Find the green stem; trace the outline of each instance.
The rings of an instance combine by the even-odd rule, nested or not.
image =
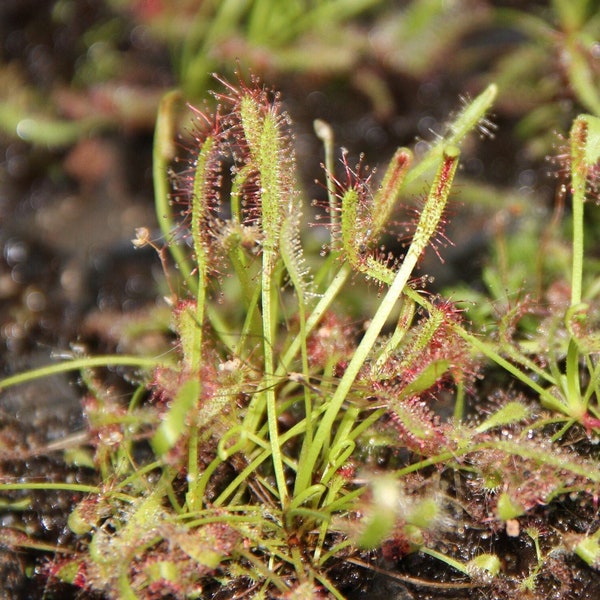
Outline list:
[[[299,461],[301,463],[304,457],[308,451],[312,443],[313,433],[313,423],[312,418],[313,414],[312,392],[308,385],[304,386],[304,402],[305,410],[306,430],[303,438]],[[298,337],[301,341],[301,349],[302,371],[305,376],[309,377],[309,368],[307,348],[306,342],[307,340],[306,321],[304,305],[302,297],[299,297],[298,309],[300,326],[300,331]]]
[[[585,177],[581,177],[578,172],[579,171],[574,164],[572,180],[573,193],[572,212],[573,241],[572,246],[572,270],[571,293],[571,306],[580,304],[582,299],[582,284],[584,252],[584,211],[585,189]]]
[[[462,573],[468,575],[468,570],[465,564],[447,555],[426,547],[421,547],[419,550],[421,553],[426,554],[443,562],[457,570]]]
[[[504,369],[539,395],[543,403],[548,407],[553,407],[561,401],[550,392],[541,386],[533,379],[503,357],[494,349],[492,345],[470,333],[460,325],[457,324],[452,326],[456,333],[466,341],[475,349]],[[433,308],[430,302],[422,296],[410,288],[406,288],[405,292],[408,297],[427,310],[431,311]],[[563,408],[560,412],[565,412]]]
[[[281,449],[279,439],[275,386],[273,346],[273,339],[272,282],[275,269],[276,254],[271,248],[265,248],[263,254],[262,295],[263,323],[265,383],[265,395],[269,436],[273,466],[279,494],[280,503],[283,508],[287,507],[288,494],[285,479]]]
[[[313,443],[306,457],[305,464],[299,466],[296,487],[298,493],[310,484],[311,479],[317,460],[325,441],[330,435],[335,420],[350,389],[360,369],[366,360],[384,325],[409,279],[418,257],[408,252],[406,259],[380,305],[353,356],[335,392],[315,434]]]
[[[331,231],[334,232],[339,228],[339,217],[337,209],[337,202],[335,186],[335,182],[333,178],[335,172],[334,155],[334,135],[333,130],[329,124],[319,119],[315,119],[313,126],[316,134],[323,143],[325,156],[326,181],[328,202],[329,206],[329,218],[331,226]],[[332,235],[331,243],[333,252],[336,250],[337,243],[335,235]]]
[[[407,186],[438,164],[442,157],[445,148],[450,145],[459,145],[462,140],[467,134],[475,129],[492,105],[497,95],[497,85],[491,84],[485,90],[463,109],[455,121],[451,124],[449,135],[432,146],[423,159],[416,165],[411,168],[404,178],[404,186]]]
[[[98,367],[127,366],[145,368],[155,368],[161,366],[168,366],[173,362],[153,357],[145,357],[125,355],[101,355],[99,356],[82,358],[70,360],[63,362],[42,367],[7,377],[0,381],[0,391],[12,386],[29,382],[33,380],[66,372]]]
[[[588,121],[585,116],[579,116],[574,122],[570,132],[571,157],[572,217],[573,238],[572,245],[571,302],[571,310],[582,302],[583,264],[584,260],[584,206],[588,171],[586,154],[588,141]],[[579,378],[579,350],[575,339],[571,338],[567,352],[566,371],[566,387],[565,392],[569,416],[580,418],[585,412],[585,406],[582,402]]]
[[[590,169],[596,165],[600,159],[600,119],[584,114],[576,118],[571,128],[570,135],[571,169],[573,240],[573,257],[571,307],[581,304],[584,252],[584,205],[586,197],[586,191]]]
[[[176,123],[175,114],[175,108],[181,98],[180,92],[175,90],[165,94],[160,103],[157,117],[153,147],[153,176],[155,207],[158,224],[164,238],[167,242],[172,256],[181,273],[184,280],[190,282],[193,291],[195,291],[195,282],[190,281],[193,269],[182,246],[176,243],[173,235],[176,230],[176,226],[169,200],[170,200],[170,188],[168,180],[168,168],[176,153],[174,140]]]
[[[0,491],[35,490],[40,490],[47,491],[52,490],[74,492],[78,492],[86,494],[101,494],[102,492],[101,488],[95,486],[72,483],[35,482],[22,482],[18,483],[0,483]]]
[[[447,149],[433,184],[410,247],[402,264],[373,318],[344,373],[315,434],[313,442],[305,459],[298,467],[295,491],[299,493],[311,484],[311,480],[319,456],[326,441],[330,437],[333,426],[349,391],[372,349],[383,327],[408,283],[410,277],[423,251],[436,231],[446,203],[457,166],[459,153],[455,147]]]
[[[305,330],[307,336],[319,322],[331,304],[346,282],[352,270],[349,264],[345,263],[341,267],[313,310],[306,321]],[[301,347],[302,341],[301,336],[296,336],[286,351],[275,374],[280,377],[285,375],[287,367],[291,363]]]

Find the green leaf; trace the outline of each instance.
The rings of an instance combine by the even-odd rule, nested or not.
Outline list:
[[[439,519],[441,512],[439,502],[434,498],[422,498],[424,499],[415,501],[413,507],[406,516],[407,522],[421,529],[425,529],[432,528]]]
[[[358,546],[364,548],[375,548],[391,533],[395,525],[397,516],[397,512],[400,499],[400,491],[397,483],[392,477],[386,476],[380,476],[373,479],[372,484],[372,489],[373,503],[371,511],[365,520],[366,526],[358,541]]]
[[[516,401],[508,403],[490,416],[476,428],[477,433],[481,433],[495,427],[506,425],[520,421],[528,417],[530,413],[529,409],[524,405]]]
[[[520,516],[524,514],[523,508],[513,501],[507,493],[503,492],[498,499],[497,510],[497,515],[501,520],[506,521]]]
[[[587,138],[585,148],[585,160],[588,167],[594,167],[600,159],[600,118],[592,115],[581,115],[580,118],[585,120],[587,127]]]
[[[169,451],[174,446],[185,431],[187,427],[186,418],[191,409],[195,406],[200,394],[200,380],[193,378],[185,382],[180,388],[164,419],[157,430],[151,441],[152,448],[159,457]]]
[[[597,566],[600,561],[600,544],[598,541],[597,537],[586,537],[575,546],[575,553],[590,566]]]
[[[562,29],[567,32],[577,30],[584,24],[588,8],[589,0],[553,0],[552,7],[557,14],[560,21]]]
[[[405,398],[418,395],[434,386],[443,376],[448,370],[450,366],[450,361],[446,359],[439,359],[428,364],[411,383],[406,386],[402,391],[402,396]]]
[[[500,572],[501,564],[500,560],[497,555],[485,553],[472,558],[467,564],[467,568],[470,573],[476,573],[484,571],[494,576]]]

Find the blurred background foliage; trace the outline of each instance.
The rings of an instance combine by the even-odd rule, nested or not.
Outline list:
[[[369,99],[376,118],[384,120],[404,111],[398,100],[398,89],[417,87],[422,101],[435,94],[440,81],[466,93],[494,79],[502,92],[498,113],[520,117],[523,136],[538,133],[543,139],[548,121],[569,123],[575,110],[599,113],[600,12],[597,0],[538,2],[491,2],[487,0],[421,0],[386,2],[379,0],[201,0],[6,0],[0,8],[0,25],[2,35],[0,127],[6,134],[51,147],[69,144],[92,131],[121,124],[131,127],[152,127],[159,97],[170,87],[180,87],[189,102],[204,100],[214,71],[229,78],[237,65],[245,72],[251,70],[273,84],[296,76],[299,87],[313,88],[344,82]],[[535,151],[545,153],[548,147],[537,137]]]
[[[448,237],[456,244],[444,250],[445,264],[426,259],[423,271],[435,277],[438,290],[452,284],[461,298],[474,298],[485,291],[497,300],[508,288],[538,291],[564,267],[562,238],[550,230],[556,208],[555,183],[547,175],[562,168],[545,160],[562,152],[560,134],[565,135],[574,117],[582,111],[600,115],[600,0],[554,0],[547,2],[467,0],[4,0],[0,7],[0,135],[5,158],[0,162],[0,218],[18,233],[31,230],[34,213],[37,241],[75,253],[85,244],[103,248],[128,243],[134,227],[152,222],[151,144],[158,103],[168,90],[180,89],[183,100],[197,105],[207,101],[213,71],[228,79],[251,72],[279,91],[294,121],[300,180],[308,199],[324,194],[319,164],[323,153],[311,126],[316,117],[332,123],[337,145],[349,148],[352,161],[362,150],[372,166],[386,162],[397,146],[414,144],[417,156],[447,127],[448,115],[460,108],[460,98],[471,98],[492,81],[499,85],[499,97],[489,122],[482,123],[482,138],[494,136],[494,143],[474,138],[463,152],[458,200]],[[549,259],[540,265],[522,264],[524,242],[539,239],[543,227]],[[66,293],[74,297],[86,293],[81,276]],[[119,305],[100,290],[98,306]],[[485,256],[494,253],[496,267],[483,272]],[[185,131],[190,112],[182,110],[180,131]],[[413,187],[407,194],[418,198],[424,190]],[[598,219],[593,210],[587,217],[591,228]]]

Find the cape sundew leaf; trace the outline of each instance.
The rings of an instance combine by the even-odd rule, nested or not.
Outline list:
[[[167,452],[174,446],[185,431],[187,427],[186,419],[188,414],[195,405],[198,399],[200,392],[200,380],[193,378],[186,381],[180,388],[168,411],[153,437],[151,441],[152,448],[159,457]]]
[[[301,214],[297,211],[288,215],[284,220],[281,227],[280,250],[283,261],[290,280],[296,291],[299,297],[299,302],[305,302],[307,294],[310,293],[310,287],[311,283],[309,270],[302,253],[302,248],[299,235],[299,223]]]
[[[521,403],[515,401],[508,403],[490,416],[476,428],[477,433],[481,433],[495,427],[506,425],[520,421],[527,418],[530,413],[529,409]]]
[[[430,363],[419,373],[415,379],[402,389],[402,396],[406,398],[413,396],[417,396],[431,388],[441,379],[448,370],[450,366],[450,361],[446,359],[440,359]]]

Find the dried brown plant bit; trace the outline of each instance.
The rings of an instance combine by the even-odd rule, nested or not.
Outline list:
[[[132,241],[133,245],[137,248],[141,248],[145,246],[150,244],[151,242],[150,232],[148,228],[144,227],[139,227],[135,229],[136,237]]]

